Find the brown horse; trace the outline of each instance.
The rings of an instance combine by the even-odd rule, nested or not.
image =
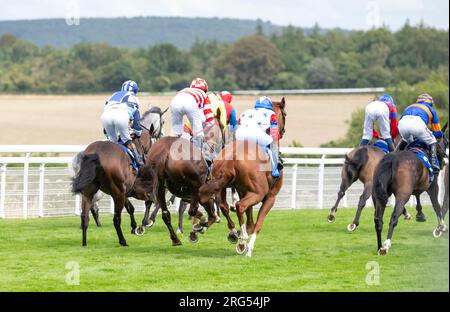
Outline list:
[[[166,189],[176,196],[185,201],[190,203],[189,215],[200,219],[203,215],[198,211],[199,201],[199,188],[206,182],[208,175],[208,168],[203,153],[188,140],[184,138],[172,137],[163,137],[153,145],[148,154],[147,159],[147,163],[142,169],[142,173],[137,180],[137,184],[151,179],[154,174],[156,177],[156,196],[157,205],[162,209],[162,218],[166,225],[169,231],[173,246],[182,245],[174,230],[171,223],[171,216],[165,199]],[[203,231],[219,219],[214,211],[214,205],[211,199],[202,204],[208,214],[208,221],[202,222],[194,229],[192,240],[197,241],[196,233]],[[149,214],[147,209],[143,222],[144,225]]]
[[[360,197],[356,214],[352,223],[347,226],[347,230],[350,232],[354,232],[359,224],[359,219],[368,199],[372,193],[372,186],[373,176],[376,166],[386,154],[380,149],[371,145],[361,146],[354,149],[345,156],[345,161],[341,173],[341,181],[340,188],[337,199],[334,205],[331,209],[328,218],[328,222],[333,223],[335,219],[338,206],[341,200],[345,196],[345,192],[349,189],[352,184],[358,180],[362,182],[364,186],[364,190]],[[422,211],[422,207],[420,203],[420,196],[416,196],[417,202],[417,212],[416,220],[420,222],[425,221],[425,217]],[[411,216],[405,209],[403,213],[406,220],[410,220]]]
[[[439,186],[437,176],[430,184],[430,173],[423,163],[416,154],[409,150],[399,152],[391,153],[385,156],[380,162],[375,171],[373,183],[373,190],[372,195],[375,206],[375,216],[374,220],[377,237],[378,254],[383,255],[387,254],[391,246],[391,241],[394,229],[398,222],[398,219],[411,195],[418,195],[426,191],[429,195],[435,212],[438,219],[438,226],[433,232],[433,236],[440,237],[447,229],[443,217],[441,208],[438,199]],[[388,199],[391,194],[395,194],[395,206],[391,218],[387,237],[382,246],[382,241],[381,237],[383,224],[383,216]],[[438,141],[438,156],[440,163],[442,163],[448,143],[446,136]],[[444,134],[447,127],[447,123],[443,128]]]
[[[75,194],[82,193],[81,229],[82,227],[82,245],[86,247],[87,241],[87,229],[89,221],[89,213],[94,197],[99,190],[107,194],[111,195],[114,201],[114,216],[113,221],[119,240],[120,245],[128,246],[121,230],[121,212],[125,205],[130,215],[132,224],[132,228],[136,228],[136,222],[134,219],[134,208],[127,199],[128,196],[134,196],[139,199],[146,200],[153,198],[146,188],[141,187],[139,190],[133,190],[137,174],[130,163],[130,159],[126,152],[120,146],[109,141],[97,141],[88,145],[84,152],[80,165],[80,169],[72,181],[72,190]],[[149,150],[152,144],[152,135],[151,130],[144,132],[140,139],[133,140],[136,145],[141,149],[144,154]]]
[[[200,202],[203,203],[208,201],[214,193],[220,200],[220,209],[227,220],[230,231],[229,236],[229,241],[234,242],[238,232],[236,230],[233,222],[230,217],[228,208],[224,200],[226,193],[226,188],[234,186],[239,194],[240,199],[236,204],[236,211],[241,229],[239,236],[239,242],[236,249],[240,254],[247,252],[246,255],[251,257],[257,235],[260,231],[263,225],[266,216],[274,204],[276,196],[280,190],[283,182],[283,172],[278,179],[274,179],[271,174],[270,161],[264,150],[255,143],[244,141],[236,141],[225,146],[218,158],[214,163],[211,180],[200,188]],[[273,108],[277,116],[280,138],[282,138],[285,132],[285,120],[286,116],[285,107],[285,100],[284,96],[280,102],[273,102]],[[253,224],[252,215],[252,207],[259,203],[263,203],[258,213],[256,225]],[[252,234],[248,247],[246,242],[248,238],[248,234]],[[247,216],[247,225],[244,225],[244,212]]]
[[[205,137],[205,141],[204,148],[205,152],[211,154],[211,158],[215,158],[225,144],[226,132],[225,134],[226,129],[220,122],[220,110],[217,110],[214,120],[214,124],[210,126],[206,126],[204,129]],[[146,227],[151,227],[155,222],[157,214],[160,208],[157,204],[150,216],[151,202],[148,203],[146,203],[146,208],[142,224],[138,229],[139,234],[143,234]],[[178,208],[178,222],[177,233],[183,233],[182,222],[183,224],[183,216],[188,204],[190,203],[191,199],[185,200],[182,199]],[[169,203],[173,204],[175,200],[176,196],[172,195],[169,201]],[[196,235],[192,233],[190,237],[196,240]],[[198,215],[201,219],[202,214],[198,212]],[[198,220],[194,218],[194,223]],[[218,222],[221,219],[217,219]]]

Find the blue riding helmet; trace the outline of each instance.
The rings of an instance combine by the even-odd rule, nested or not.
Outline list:
[[[123,82],[121,90],[124,91],[132,91],[136,94],[139,90],[139,88],[136,82],[131,80],[130,80]]]
[[[271,100],[268,97],[264,96],[262,97],[256,101],[255,106],[255,108],[264,108],[266,109],[273,110],[273,104]]]
[[[390,104],[394,103],[394,102],[393,98],[389,95],[387,94],[385,94],[379,98],[379,101],[386,102],[384,103]]]

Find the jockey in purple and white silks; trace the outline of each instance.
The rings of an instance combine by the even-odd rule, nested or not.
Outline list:
[[[254,142],[263,147],[267,152],[271,160],[272,166],[272,176],[276,178],[280,177],[280,170],[282,169],[282,165],[279,161],[279,133],[277,119],[276,115],[273,109],[272,101],[267,97],[261,97],[256,103],[254,108],[244,111],[240,116],[239,121],[239,125],[236,131],[236,141],[243,141],[245,140]]]
[[[142,129],[140,122],[139,102],[136,94],[139,89],[137,83],[130,80],[123,83],[121,91],[116,92],[106,101],[103,113],[101,117],[102,124],[108,139],[114,143],[122,144],[131,150],[139,167],[144,164],[132,141],[131,134],[135,136],[140,137],[142,133]]]

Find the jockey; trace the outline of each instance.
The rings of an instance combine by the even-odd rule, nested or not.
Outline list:
[[[225,106],[226,112],[227,121],[229,138],[233,138],[236,129],[238,124],[237,119],[237,114],[236,110],[232,104],[231,103],[233,98],[231,93],[227,91],[223,91],[219,93],[219,95],[223,101]]]
[[[223,91],[219,93],[219,95],[222,99],[225,105],[227,120],[227,125],[229,125],[234,128],[237,126],[237,115],[236,111],[234,107],[231,103],[233,98],[231,93],[227,91]]]
[[[420,94],[415,104],[408,106],[402,115],[399,122],[399,130],[403,139],[398,147],[400,151],[405,148],[407,144],[412,142],[417,138],[430,146],[431,156],[431,163],[435,172],[437,172],[441,169],[437,164],[437,154],[436,147],[437,139],[440,139],[443,135],[437,113],[433,108],[434,100],[429,94]]]
[[[172,131],[175,135],[180,137],[183,133],[183,116],[186,115],[192,127],[193,137],[193,144],[203,151],[203,143],[204,139],[203,126],[203,121],[208,125],[214,124],[214,117],[211,104],[209,99],[207,96],[208,86],[205,80],[200,78],[196,78],[191,82],[190,87],[185,88],[178,92],[171,102],[170,107],[172,115]],[[211,161],[209,158],[207,161]]]
[[[398,128],[397,111],[393,99],[390,95],[385,94],[378,99],[380,100],[373,101],[366,106],[365,112],[364,133],[360,145],[368,145],[372,137],[379,138],[378,134],[374,128],[374,122],[378,121],[382,137],[387,143],[390,152],[394,151],[394,145],[393,140],[398,134]]]
[[[121,91],[116,92],[106,101],[103,113],[101,117],[102,124],[108,139],[114,143],[122,144],[131,150],[138,166],[142,166],[143,162],[135,146],[132,142],[131,133],[135,136],[140,137],[142,133],[142,129],[140,123],[139,103],[136,94],[138,90],[138,85],[133,81],[130,80],[123,83]]]
[[[271,100],[267,97],[263,96],[256,103],[254,109],[249,109],[242,113],[239,119],[239,126],[236,131],[236,140],[241,141],[246,140],[255,142],[259,145],[264,147],[268,153],[272,164],[272,176],[277,179],[280,175],[280,170],[282,169],[282,165],[279,161],[278,145],[280,136],[279,133],[277,119],[275,112],[273,110],[273,105]]]

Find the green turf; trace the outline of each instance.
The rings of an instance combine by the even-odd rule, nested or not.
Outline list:
[[[373,209],[367,209],[363,214],[361,225],[354,234],[346,232],[346,224],[353,219],[354,209],[342,209],[338,211],[336,223],[330,224],[326,222],[327,210],[271,211],[257,240],[252,258],[237,255],[233,246],[226,239],[226,223],[216,224],[194,245],[188,242],[186,233],[182,240],[184,246],[172,247],[167,231],[161,219],[142,237],[137,237],[129,233],[129,217],[124,213],[123,229],[130,247],[119,247],[111,215],[101,215],[104,227],[100,228],[91,225],[88,231],[88,247],[81,247],[81,235],[78,218],[74,217],[21,220],[0,220],[0,291],[449,291],[449,248],[448,235],[438,239],[431,237],[437,221],[430,207],[425,208],[428,219],[426,223],[401,220],[394,234],[392,249],[387,256],[381,257],[376,255],[376,240],[373,223]],[[68,261],[76,261],[80,267],[80,282],[78,286],[65,284]],[[380,282],[379,286],[366,284],[367,264],[374,260],[380,265]],[[384,236],[391,210],[386,215]]]

